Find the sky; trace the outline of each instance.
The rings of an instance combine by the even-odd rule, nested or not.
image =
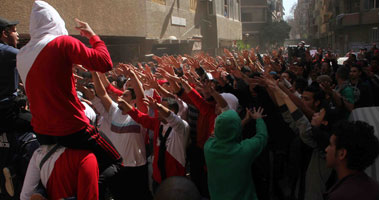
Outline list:
[[[284,19],[286,20],[289,15],[290,17],[290,12],[293,5],[297,3],[297,0],[283,0],[283,5],[285,9],[285,14]]]

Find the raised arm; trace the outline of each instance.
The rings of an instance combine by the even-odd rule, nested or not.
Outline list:
[[[311,120],[314,113],[314,111],[303,103],[302,100],[293,93],[287,88],[281,84],[279,85],[282,90],[289,98],[298,108],[302,110],[302,111],[309,120]]]
[[[154,130],[155,128],[155,124],[157,123],[158,119],[159,118],[153,118],[151,117],[147,114],[141,112],[137,109],[132,106],[125,101],[120,98],[118,100],[118,107],[122,110],[122,114],[126,115],[127,114],[131,116],[133,120],[142,125],[142,126],[151,130]]]
[[[210,92],[211,96],[213,96],[213,97],[218,105],[219,105],[223,112],[224,111],[229,109],[228,104],[225,100],[221,95],[221,94],[216,91],[212,85],[212,83],[210,80],[207,84],[206,82],[205,88]]]
[[[188,96],[194,106],[200,111],[198,112],[205,114],[209,112],[214,112],[215,108],[215,105],[209,103],[205,100],[202,97],[195,89],[191,89],[187,94],[186,92],[187,98]],[[185,89],[185,92],[189,90],[187,89]]]
[[[154,77],[153,76],[150,72],[146,72],[146,75],[147,81],[149,85],[149,87],[150,87],[157,90],[157,91],[162,97],[166,97],[175,98],[175,96],[164,88],[159,84],[158,83],[156,78]]]
[[[79,40],[69,36],[65,36],[65,44],[64,42],[65,47],[64,49],[67,56],[72,63],[79,64],[83,65],[86,68],[92,71],[106,72],[112,69],[113,65],[110,55],[105,44],[94,32],[88,24],[88,23],[75,19],[78,25],[75,29],[79,30],[81,35],[89,39],[90,44],[94,48],[88,48],[81,42]]]
[[[112,102],[111,98],[108,95],[101,81],[100,80],[100,76],[106,76],[103,74],[99,74],[96,72],[91,72],[92,74],[93,79],[94,83],[94,87],[95,87],[96,94],[100,99],[103,105],[107,112],[109,112]]]
[[[339,107],[344,108],[350,112],[354,109],[354,102],[348,99],[353,100],[354,98],[353,93],[348,91],[344,91],[346,92],[342,95],[349,97],[349,99],[344,98],[342,96],[338,91],[333,89],[327,82],[324,82],[320,84],[320,86],[325,92],[331,96],[335,104]]]
[[[122,69],[124,70],[124,74],[126,77],[130,77],[131,79],[132,86],[136,95],[136,101],[137,107],[141,112],[146,113],[148,112],[148,110],[147,106],[143,103],[143,99],[145,99],[145,96],[142,84],[137,77],[133,70],[130,68],[134,66],[131,66],[127,67],[127,65],[122,65]]]
[[[268,134],[267,133],[267,129],[264,121],[262,118],[263,109],[260,106],[258,109],[254,108],[252,118],[257,120],[256,121],[256,134],[254,137],[242,141],[242,144],[244,147],[248,152],[247,152],[250,156],[249,158],[252,160],[258,156],[262,151],[265,147],[267,143]]]

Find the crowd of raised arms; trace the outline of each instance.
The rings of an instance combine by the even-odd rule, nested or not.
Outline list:
[[[291,52],[282,47],[263,54],[258,47],[245,50],[224,50],[224,54],[216,57],[200,51],[194,54],[153,56],[150,60],[133,63],[113,63],[104,42],[94,32],[87,23],[76,19],[77,29],[81,35],[89,39],[90,48],[68,34],[63,21],[55,9],[44,1],[34,1],[30,23],[31,41],[18,51],[8,36],[12,31],[18,35],[15,28],[17,23],[0,18],[1,32],[0,55],[1,68],[9,66],[21,79],[12,90],[15,79],[5,78],[9,83],[2,82],[0,105],[1,117],[0,160],[1,172],[0,197],[6,199],[19,198],[23,200],[58,199],[200,199],[225,200],[258,199],[334,200],[341,199],[379,199],[378,182],[363,172],[377,160],[378,152],[379,53],[376,44],[369,50],[363,48],[359,53],[348,52],[342,65],[333,52],[319,49],[312,55],[302,42]]]

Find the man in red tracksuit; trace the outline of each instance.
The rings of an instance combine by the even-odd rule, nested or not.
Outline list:
[[[43,145],[35,151],[29,163],[22,190],[20,196],[20,200],[40,199],[44,199],[33,190],[40,184],[45,187],[48,199],[58,199],[74,197],[79,200],[99,200],[98,182],[99,174],[97,161],[93,153],[92,153],[87,150],[76,150],[54,145]],[[48,159],[44,159],[47,154],[51,154]]]
[[[121,162],[121,158],[119,154],[107,138],[97,132],[96,128],[90,125],[89,121],[84,112],[84,107],[80,102],[77,96],[72,69],[73,64],[81,64],[90,70],[104,72],[111,70],[113,65],[108,51],[104,43],[92,30],[87,23],[76,20],[80,27],[76,27],[80,34],[88,38],[90,43],[93,48],[86,47],[82,42],[68,35],[64,22],[56,10],[46,2],[42,1],[35,1],[32,10],[30,21],[30,32],[31,40],[22,48],[17,56],[17,66],[22,80],[25,86],[26,93],[30,103],[30,108],[32,115],[32,119],[31,123],[36,133],[41,144],[50,144],[57,143],[68,148],[79,149],[87,149],[92,151],[98,160],[100,172],[106,171],[108,176],[112,176],[118,168]]]

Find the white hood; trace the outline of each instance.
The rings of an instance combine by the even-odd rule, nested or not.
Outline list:
[[[32,10],[30,20],[30,29],[29,27],[31,38],[33,39],[37,39],[41,38],[45,35],[48,34],[57,36],[64,35],[68,35],[68,33],[65,27],[65,23],[57,11],[51,6],[47,3],[43,1],[35,1]]]
[[[237,111],[239,104],[238,100],[236,96],[230,93],[221,93],[221,95],[225,100],[227,103],[229,107],[229,109],[233,109],[233,110]]]
[[[31,14],[30,21],[30,32],[31,40],[21,49],[17,56],[17,66],[21,79],[26,87],[26,78],[28,73],[36,58],[44,47],[51,41],[57,37],[63,35],[69,35],[65,27],[65,23],[57,11],[51,6],[47,3],[43,1],[38,0],[34,2]]]

